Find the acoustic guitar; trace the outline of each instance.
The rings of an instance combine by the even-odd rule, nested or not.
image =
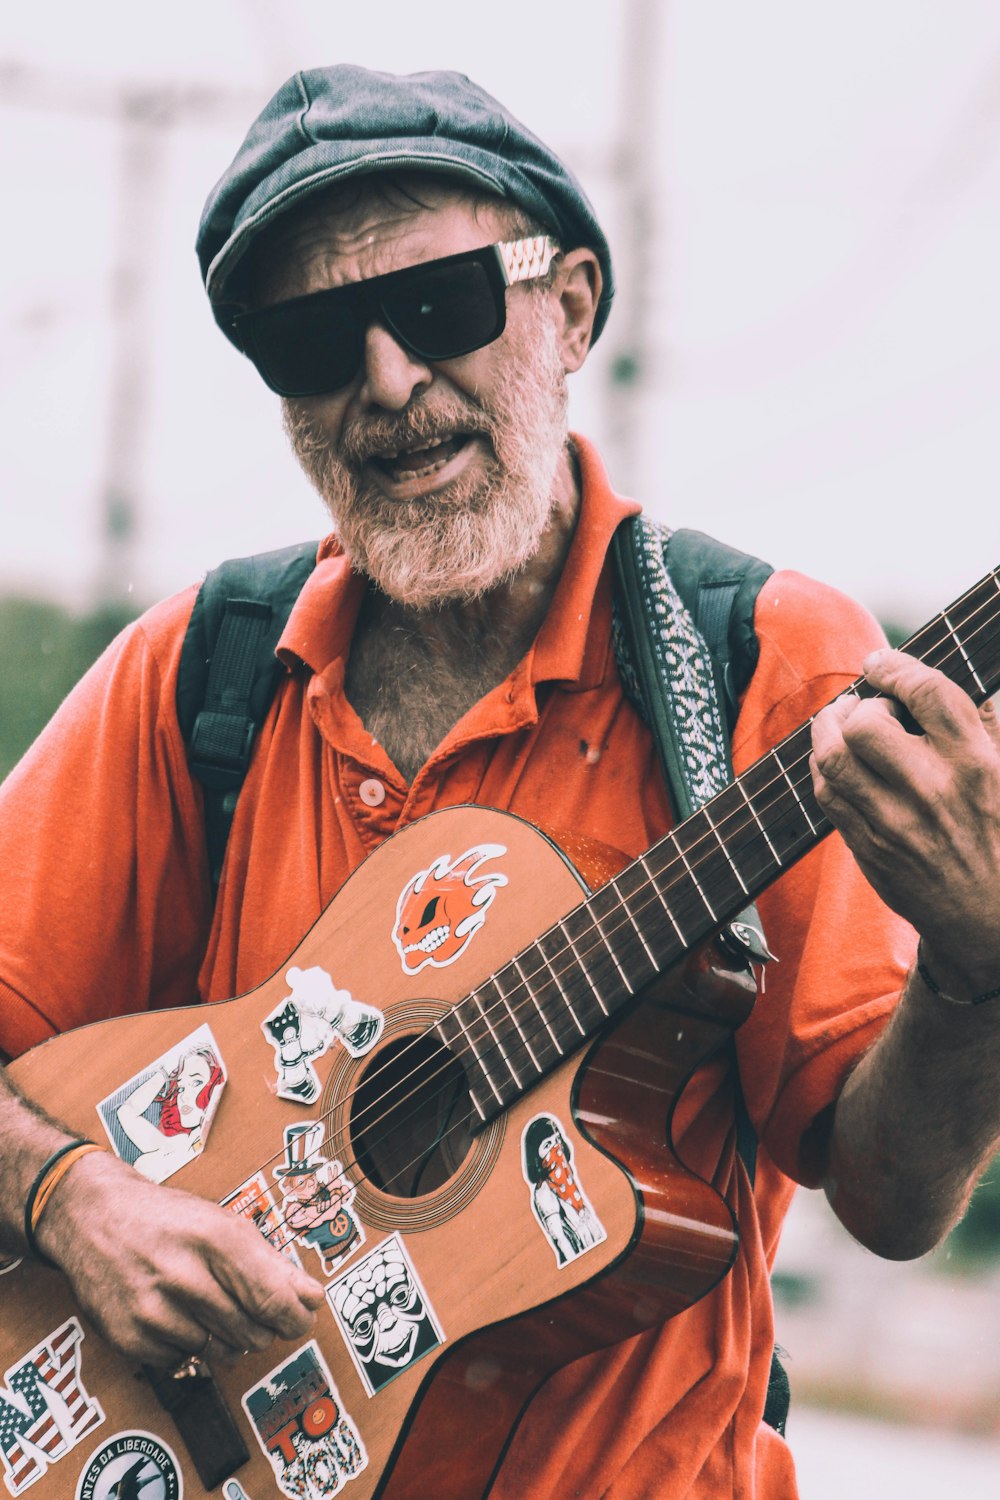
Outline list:
[[[810,791],[808,722],[593,895],[552,842],[515,816],[466,805],[433,814],[393,835],[353,874],[284,966],[258,989],[234,1000],[98,1023],[42,1044],[10,1067],[18,1084],[82,1135],[104,1141],[145,1175],[224,1202],[327,1285],[313,1336],[215,1369],[196,1359],[165,1376],[135,1369],[106,1346],[73,1305],[67,1282],[54,1269],[19,1261],[0,1274],[0,1473],[7,1493],[39,1500],[263,1500],[266,1496],[470,1500],[486,1494],[525,1404],[553,1371],[581,1355],[661,1323],[705,1295],[725,1275],[737,1252],[737,1228],[726,1201],[675,1157],[670,1116],[691,1072],[725,1045],[754,1005],[753,969],[714,939],[749,902],[830,830]],[[906,646],[982,702],[1000,683],[1000,569],[923,628]]]

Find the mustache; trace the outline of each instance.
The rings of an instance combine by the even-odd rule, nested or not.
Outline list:
[[[421,403],[408,408],[399,413],[384,413],[357,418],[345,425],[340,434],[339,455],[345,462],[360,465],[378,453],[412,447],[424,446],[454,435],[487,437],[492,443],[496,432],[496,423],[484,410],[469,403],[455,401],[431,406]]]

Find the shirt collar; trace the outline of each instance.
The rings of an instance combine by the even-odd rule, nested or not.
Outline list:
[[[642,509],[636,501],[615,495],[595,446],[574,434],[573,441],[581,479],[581,506],[570,550],[545,619],[525,666],[532,684],[553,679],[589,688],[601,680],[605,666],[606,632],[590,631],[599,585],[612,535],[622,520]],[[318,544],[317,565],[297,598],[278,644],[276,653],[290,670],[301,661],[317,674],[338,658],[346,660],[365,589],[364,579],[354,571],[333,534]]]

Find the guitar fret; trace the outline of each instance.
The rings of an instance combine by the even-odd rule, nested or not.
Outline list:
[[[591,913],[594,925],[615,965],[623,984],[630,994],[635,994],[634,988],[627,976],[610,941],[605,932],[598,914],[591,903]]]
[[[679,854],[692,883],[700,896],[713,922],[718,920],[714,910],[691,867],[684,851],[675,835],[673,839],[673,845]]]
[[[524,974],[519,961],[516,957],[513,961],[513,965],[526,992],[530,998],[552,1042],[560,1056],[566,1055],[546,1015],[540,1000],[534,989]]]
[[[807,822],[812,833],[817,836],[819,831],[811,818],[807,809],[779,754],[780,745],[771,752],[772,757],[778,766],[795,800]]]
[[[708,806],[704,806],[701,810],[703,817],[708,824],[729,867],[736,878],[744,895],[749,895],[748,889],[731,855],[727,849],[716,826],[711,817]]]
[[[511,1060],[504,1045],[479,997],[478,991],[473,991],[470,997],[475,1004],[494,1042],[499,1053],[519,1090],[523,1090],[524,1085]],[[511,1019],[517,1027],[516,1019],[511,1015]]]
[[[449,1020],[453,1020],[463,1034],[467,1035],[455,1007],[452,1011],[433,1027],[446,1050],[453,1053],[456,1049],[456,1043],[460,1038],[453,1039],[448,1036],[444,1023]],[[486,1123],[489,1113],[477,1096],[476,1087],[470,1084],[469,1097],[482,1122]],[[503,1105],[504,1101],[493,1083],[488,1072],[483,1066],[471,1043],[471,1039],[467,1039],[473,1055],[480,1064],[480,1068],[499,1104]]]
[[[783,869],[783,863],[769,836],[767,831],[752,802],[748,796],[743,786],[742,781],[738,779],[735,783],[752,815],[776,864]]]
[[[587,1030],[580,1020],[573,1003],[563,984],[558,971],[542,947],[542,939],[536,945],[536,950],[541,956],[548,974],[555,985],[571,1019],[582,1037],[587,1036]]]
[[[942,614],[942,618],[966,665],[980,692],[986,697],[987,691],[966,650],[947,614]]]
[[[646,941],[644,936],[629,907],[627,899],[621,891],[615,877],[608,884],[614,890],[625,913],[654,971],[660,968]]]
[[[541,1075],[544,1069],[540,1063],[524,1029],[521,1024],[514,1009],[500,984],[499,974],[493,974],[489,981],[499,997],[517,1031],[522,1043],[535,1070]]]
[[[688,948],[688,943],[663,894],[660,890],[656,879],[650,870],[647,861],[647,855],[640,856],[638,861],[648,878],[653,890],[669,920],[679,942],[684,948]]]
[[[565,925],[564,921],[560,919],[557,925],[562,932],[574,956],[587,978],[594,995],[605,1017],[611,1013],[594,979],[580,955]]]

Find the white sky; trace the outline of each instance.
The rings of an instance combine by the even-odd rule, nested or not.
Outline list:
[[[572,161],[598,206],[619,265],[620,304],[573,396],[574,423],[605,447],[615,479],[671,524],[697,525],[782,565],[802,567],[914,627],[1000,560],[1000,424],[995,413],[1000,376],[1000,11],[992,0],[842,0],[834,9],[788,0],[634,0],[656,23],[642,48],[647,84],[629,67],[625,22],[633,7],[589,0],[522,11],[437,0],[349,5],[332,0],[175,0],[168,6],[64,0],[7,14],[0,36],[0,163],[6,207],[0,282],[0,504],[3,508],[0,588],[29,587],[80,603],[92,596],[100,566],[100,519],[111,438],[112,267],[121,250],[119,175],[123,130],[93,107],[137,85],[200,89],[155,138],[146,204],[126,235],[145,248],[140,370],[128,382],[140,413],[134,466],[142,529],[128,578],[143,601],[185,584],[221,558],[319,533],[324,515],[286,451],[273,398],[212,325],[191,251],[200,206],[259,106],[295,67],[345,60],[396,71],[448,65],[473,75]],[[609,396],[608,368],[639,327],[653,375],[641,394]],[[638,253],[630,240],[620,152],[644,144],[646,233]],[[638,263],[650,272],[641,303],[636,301]]]

